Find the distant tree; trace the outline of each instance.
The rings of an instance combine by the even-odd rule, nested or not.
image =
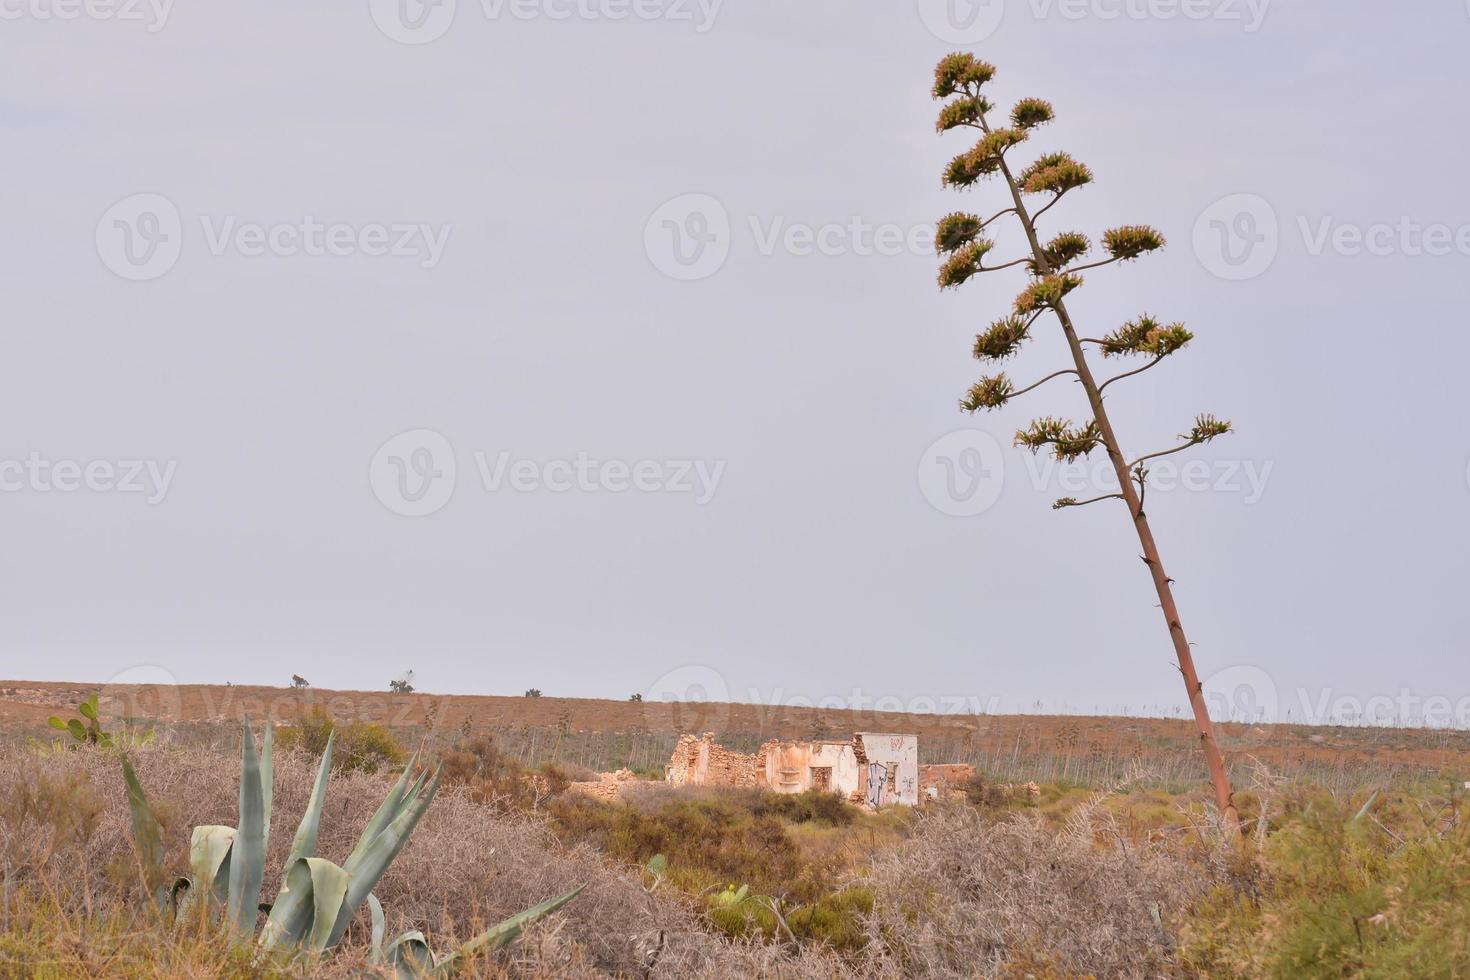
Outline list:
[[[524,696],[528,698],[538,698],[542,697],[542,690],[535,688],[531,688],[525,692]]]
[[[938,132],[967,127],[981,133],[973,148],[954,158],[943,174],[944,185],[963,190],[988,177],[1000,177],[1011,204],[987,218],[964,212],[949,213],[938,225],[935,249],[946,257],[938,276],[940,289],[957,287],[978,274],[1023,265],[1029,277],[1009,312],[977,336],[972,353],[981,361],[998,362],[1015,355],[1030,337],[1033,325],[1047,312],[1056,317],[1073,364],[1019,388],[1002,372],[980,378],[960,402],[963,411],[992,410],[1056,377],[1071,376],[1085,392],[1090,417],[1082,424],[1050,417],[1037,419],[1016,434],[1015,443],[1036,452],[1047,449],[1060,461],[1072,462],[1102,447],[1112,464],[1119,490],[1085,500],[1064,497],[1053,504],[1056,509],[1078,507],[1106,500],[1122,501],[1136,532],[1172,641],[1214,787],[1217,804],[1228,827],[1239,828],[1227,773],[1168,578],[1144,510],[1149,461],[1207,442],[1230,431],[1230,424],[1207,414],[1199,415],[1174,447],[1127,460],[1103,402],[1108,386],[1151,368],[1189,343],[1193,336],[1180,322],[1165,323],[1145,314],[1098,338],[1081,337],[1063,298],[1083,284],[1082,271],[1134,259],[1164,247],[1163,235],[1149,226],[1125,225],[1105,231],[1100,242],[1107,257],[1077,265],[1093,249],[1089,238],[1076,231],[1062,231],[1043,244],[1036,223],[1069,192],[1092,182],[1092,171],[1065,152],[1050,152],[1017,171],[1006,154],[1054,117],[1051,104],[1038,98],[1023,98],[1012,108],[1008,124],[992,125],[988,117],[995,107],[981,90],[995,76],[995,67],[968,54],[955,52],[938,62],[932,94],[937,99],[950,99],[938,113]],[[983,263],[996,243],[984,235],[994,221],[1013,215],[1028,243],[1025,255],[994,265]],[[1098,383],[1086,356],[1085,344],[1092,344],[1104,359],[1142,357],[1147,362]],[[1033,212],[1027,207],[1026,198],[1041,195],[1046,201]]]
[[[412,682],[414,675],[414,670],[407,670],[400,678],[390,681],[390,689],[393,693],[404,694],[412,693],[414,689]]]
[[[298,674],[293,674],[291,679],[292,681],[291,687],[297,689],[309,687],[309,683],[305,678]]]
[[[643,695],[640,693],[635,693],[629,696],[628,701],[633,702],[637,702],[641,703],[643,700]]]

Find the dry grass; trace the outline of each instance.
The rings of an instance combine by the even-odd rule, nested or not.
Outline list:
[[[1451,966],[1427,975],[1470,976],[1464,871],[1470,844],[1457,796],[1389,792],[1357,818],[1365,793],[1334,795],[1263,774],[1241,801],[1246,820],[1263,817],[1245,852],[1224,848],[1199,794],[1171,795],[1140,783],[1111,794],[1047,785],[1038,796],[863,815],[849,822],[810,800],[643,785],[627,805],[572,801],[567,818],[537,802],[535,814],[505,803],[498,755],[480,750],[458,760],[465,780],[444,790],[376,891],[387,911],[389,934],[417,927],[446,950],[493,921],[585,883],[575,902],[466,975],[527,978],[573,977],[1002,978],[1229,976],[1414,977],[1427,949]],[[357,923],[340,952],[324,963],[254,964],[206,922],[168,928],[142,901],[117,753],[91,749],[69,752],[14,748],[0,752],[0,977],[339,978],[363,975],[366,921]],[[184,745],[168,736],[130,753],[163,823],[171,871],[182,874],[191,826],[237,822],[239,762],[222,736]],[[824,876],[804,909],[787,906],[790,933],[763,912],[756,940],[731,940],[723,920],[693,888],[729,876],[790,896],[813,867]],[[387,790],[387,772],[334,775],[322,826],[320,852],[340,861]],[[284,750],[277,757],[269,871],[277,874],[315,776],[315,758]],[[671,853],[670,875],[685,874],[692,888],[655,887],[637,866],[652,848]],[[780,831],[768,854],[752,856],[732,844],[754,845]]]

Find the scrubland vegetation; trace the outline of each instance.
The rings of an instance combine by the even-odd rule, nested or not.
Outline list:
[[[443,786],[401,854],[376,887],[391,934],[421,929],[435,948],[453,948],[487,925],[583,885],[576,899],[503,950],[469,962],[461,975],[533,977],[1451,977],[1470,975],[1470,842],[1461,795],[1448,779],[1334,791],[1257,769],[1252,790],[1237,793],[1246,836],[1236,846],[1223,837],[1204,782],[1180,792],[1152,785],[1142,770],[1110,791],[1055,783],[1028,793],[980,778],[951,800],[916,810],[861,811],[827,795],[679,789],[639,780],[614,804],[566,791],[585,772],[551,763],[530,771],[486,737],[435,732],[428,750],[442,766]],[[118,748],[40,744],[7,748],[0,765],[0,976],[250,977],[372,975],[368,915],[359,915],[333,956],[261,960],[203,916],[169,923],[143,895]],[[123,740],[162,827],[168,874],[187,873],[190,827],[236,822],[241,762],[224,736],[200,741],[163,729],[155,738]],[[377,730],[355,735],[374,751],[338,756],[320,831],[319,854],[340,862],[396,777],[393,765],[426,733]],[[279,730],[275,759],[275,811],[301,814],[313,789],[322,718]],[[284,826],[269,837],[268,873],[279,874],[293,827]],[[355,744],[345,725],[339,744]]]

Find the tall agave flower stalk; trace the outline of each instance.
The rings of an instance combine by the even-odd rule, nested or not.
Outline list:
[[[254,939],[261,955],[321,954],[335,947],[364,903],[371,913],[372,961],[404,978],[452,976],[470,955],[497,949],[513,940],[526,925],[561,908],[576,896],[581,888],[524,911],[500,923],[451,953],[436,956],[420,931],[406,932],[385,945],[383,908],[372,891],[405,844],[437,792],[439,771],[414,773],[417,756],[411,759],[341,866],[315,855],[330,773],[334,739],[329,738],[306,809],[285,862],[281,888],[273,903],[260,902],[270,828],[273,779],[273,729],[268,724],[259,752],[247,718],[244,726],[238,826],[198,826],[192,830],[190,854],[191,877],[177,879],[171,888],[162,886],[163,850],[161,829],[127,755],[122,760],[137,852],[156,904],[177,914],[190,903],[203,901],[221,909],[231,930],[242,939]],[[268,912],[267,922],[256,938],[256,920],[260,911]]]
[[[1106,257],[1078,265],[1092,250],[1092,242],[1080,232],[1062,231],[1043,243],[1037,222],[1068,193],[1093,181],[1091,170],[1065,153],[1048,153],[1016,171],[1009,156],[1038,127],[1054,119],[1051,103],[1033,97],[1019,100],[1006,123],[992,125],[993,105],[982,91],[995,75],[995,67],[966,53],[953,53],[938,62],[932,95],[947,100],[938,115],[938,132],[966,128],[979,131],[978,142],[947,165],[943,184],[964,190],[989,177],[1000,178],[1011,203],[988,218],[961,211],[940,220],[935,249],[946,257],[938,276],[941,289],[958,287],[979,274],[1022,265],[1030,277],[1008,313],[977,336],[972,354],[982,361],[999,362],[1018,354],[1039,318],[1051,313],[1064,335],[1073,364],[1018,388],[1003,371],[980,378],[961,401],[963,411],[993,410],[1053,379],[1070,375],[1084,390],[1090,417],[1082,424],[1050,417],[1037,419],[1017,433],[1015,443],[1036,452],[1048,448],[1058,460],[1072,462],[1102,447],[1111,462],[1120,489],[1086,500],[1063,498],[1053,504],[1058,510],[1114,500],[1121,501],[1137,534],[1185,684],[1222,819],[1228,828],[1239,829],[1228,777],[1168,577],[1144,509],[1149,461],[1208,442],[1230,430],[1230,423],[1202,414],[1174,447],[1129,460],[1124,454],[1105,405],[1104,392],[1114,383],[1148,370],[1189,343],[1193,336],[1181,323],[1163,323],[1145,314],[1098,338],[1081,337],[1063,298],[1083,284],[1082,271],[1135,259],[1164,246],[1162,234],[1147,226],[1129,225],[1107,230],[1100,241]],[[985,263],[995,244],[985,233],[996,221],[1012,217],[1024,231],[1028,254],[997,264]],[[1098,382],[1088,361],[1087,344],[1104,358],[1145,358],[1147,363]],[[1027,199],[1042,202],[1032,211]]]

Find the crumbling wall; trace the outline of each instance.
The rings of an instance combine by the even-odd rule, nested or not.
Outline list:
[[[735,752],[715,743],[713,732],[706,732],[701,736],[685,735],[681,737],[665,770],[665,780],[674,785],[753,786],[761,782],[756,755]]]
[[[598,773],[595,781],[576,781],[568,784],[567,791],[588,795],[606,802],[617,802],[621,797],[623,787],[636,780],[636,774],[625,768],[612,772]]]
[[[928,764],[919,766],[919,791],[922,799],[947,799],[956,793],[961,792],[965,783],[975,775],[976,771],[974,765],[962,764]]]
[[[813,769],[826,770],[826,789],[848,797],[859,785],[859,768],[850,743],[828,740],[797,742],[773,740],[762,746],[757,756],[757,769],[768,787],[778,793],[798,793],[816,786]]]

